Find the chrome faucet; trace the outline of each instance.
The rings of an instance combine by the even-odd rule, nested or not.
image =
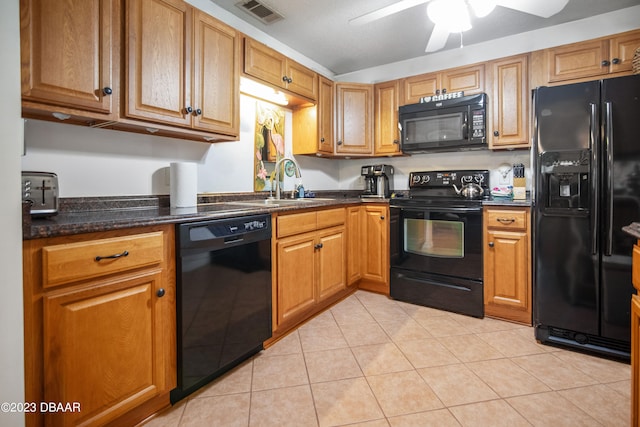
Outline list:
[[[301,178],[301,174],[300,169],[296,162],[292,158],[284,157],[275,163],[274,173],[272,176],[271,181],[272,183],[271,188],[273,188],[273,181],[275,178],[276,184],[276,194],[275,199],[281,199],[280,178],[280,167],[284,162],[289,161],[293,163],[295,167],[295,174],[296,178]]]

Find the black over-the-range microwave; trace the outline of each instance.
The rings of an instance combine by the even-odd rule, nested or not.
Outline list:
[[[399,107],[399,121],[402,137],[401,147],[403,152],[407,153],[470,150],[487,148],[486,127],[486,118],[487,98],[485,93],[475,95],[465,96],[458,92],[423,98],[421,103],[407,105]]]

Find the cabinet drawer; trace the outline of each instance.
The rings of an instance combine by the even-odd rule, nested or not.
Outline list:
[[[298,234],[316,230],[316,212],[306,212],[304,213],[290,214],[277,217],[277,237],[280,238],[286,236]]]
[[[527,230],[527,211],[511,210],[498,210],[492,209],[486,211],[487,219],[487,227],[491,228],[495,228],[519,230]]]
[[[346,221],[346,213],[344,208],[339,208],[335,209],[330,209],[322,210],[317,212],[317,228],[319,229],[344,224]]]
[[[154,232],[142,234],[90,241],[42,247],[43,275],[43,287],[45,288],[59,285],[79,280],[92,278],[160,263],[163,261],[163,232]]]
[[[632,261],[632,281],[633,285],[636,289],[640,291],[640,248],[637,244],[633,246]]]

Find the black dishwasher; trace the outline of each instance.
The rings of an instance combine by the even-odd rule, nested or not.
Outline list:
[[[263,349],[263,342],[271,337],[271,219],[269,215],[255,215],[228,219],[210,220],[176,225],[177,269],[176,303],[177,309],[177,388],[171,391],[171,403],[176,402]]]

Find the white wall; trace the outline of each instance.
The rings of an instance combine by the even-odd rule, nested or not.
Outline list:
[[[22,123],[20,113],[19,0],[4,0],[0,5],[0,180],[0,199],[2,203],[0,211],[0,226],[2,230],[2,237],[0,241],[0,269],[2,276],[0,283],[0,336],[2,340],[0,347],[0,402],[24,402],[24,366],[23,319],[21,237],[21,207],[19,187],[20,183],[20,164]],[[20,413],[6,413],[0,410],[0,426],[24,426],[24,416]]]

